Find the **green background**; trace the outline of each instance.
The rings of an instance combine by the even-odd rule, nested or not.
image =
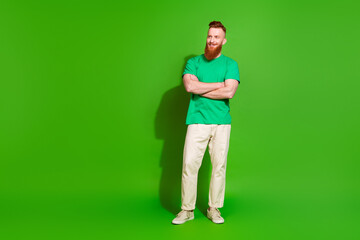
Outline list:
[[[359,120],[360,53],[359,4],[355,1],[191,1],[77,1],[0,1],[0,238],[5,239],[124,239],[130,238],[189,239],[202,237],[215,238],[263,239],[360,239]],[[171,225],[171,221],[180,207],[180,187],[182,152],[186,128],[184,124],[189,98],[181,83],[181,74],[188,59],[203,53],[209,21],[220,20],[227,28],[227,42],[222,52],[239,63],[241,83],[235,96],[231,101],[232,131],[228,161],[225,204],[222,213],[226,222],[222,225],[214,225],[203,215],[206,209],[210,170],[209,155],[205,156],[199,175],[198,199],[195,220],[180,226]]]

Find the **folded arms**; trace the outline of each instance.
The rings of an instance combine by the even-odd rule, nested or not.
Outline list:
[[[226,79],[225,82],[209,83],[200,82],[196,76],[191,74],[186,74],[183,76],[183,80],[186,91],[191,93],[200,95],[207,98],[216,99],[229,99],[233,98],[238,86],[238,81],[234,79]]]

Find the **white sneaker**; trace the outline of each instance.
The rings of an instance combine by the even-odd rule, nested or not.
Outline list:
[[[213,222],[217,224],[219,224],[224,223],[224,219],[221,216],[221,215],[220,211],[216,208],[210,208],[212,209],[207,209],[207,217]]]
[[[182,211],[178,213],[175,219],[173,219],[172,224],[182,224],[186,222],[186,221],[193,220],[194,218],[194,212],[192,211],[182,210]]]

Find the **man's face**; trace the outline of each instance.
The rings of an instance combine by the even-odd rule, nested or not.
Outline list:
[[[220,28],[210,28],[208,32],[207,41],[206,40],[205,57],[209,60],[211,60],[215,58],[219,55],[221,51],[222,45],[226,43],[225,34],[225,32]]]

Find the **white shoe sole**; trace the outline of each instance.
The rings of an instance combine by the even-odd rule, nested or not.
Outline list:
[[[221,220],[219,221],[215,221],[211,219],[210,220],[214,223],[219,224],[223,224],[225,222]]]
[[[207,215],[208,219],[210,219],[213,223],[220,224],[224,223],[224,220],[219,220],[217,221],[212,219],[209,215],[208,213]]]
[[[193,217],[190,217],[189,219],[182,221],[172,221],[172,224],[177,225],[178,225],[182,224],[186,222],[194,219],[194,215]]]

